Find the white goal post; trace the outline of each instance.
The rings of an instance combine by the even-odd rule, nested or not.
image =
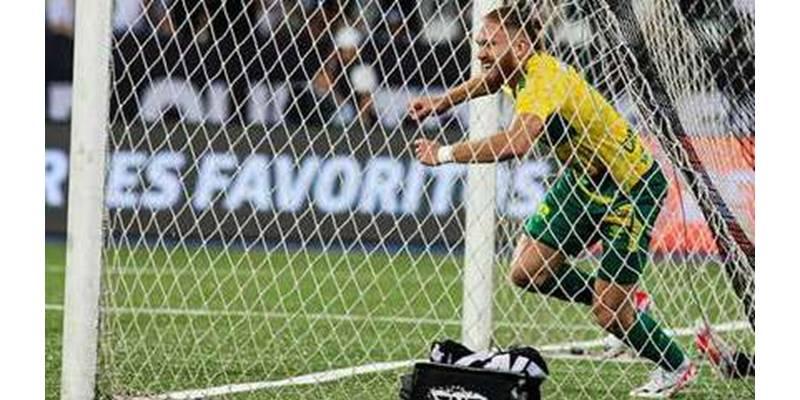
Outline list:
[[[111,46],[111,0],[76,1],[73,107],[71,126],[70,180],[68,221],[67,264],[65,283],[61,393],[63,400],[81,400],[94,398],[98,339],[103,237],[102,224],[105,209],[103,205],[108,111],[110,95],[109,86]]]
[[[492,326],[492,296],[494,280],[495,256],[495,230],[481,228],[487,226],[496,226],[495,214],[483,211],[496,208],[495,193],[496,167],[492,164],[468,166],[467,187],[473,188],[466,193],[465,203],[466,211],[463,303],[462,336],[465,345],[476,350],[489,350]],[[476,100],[470,103],[470,139],[476,139],[486,137],[497,132],[500,127],[500,103],[496,95]],[[475,2],[472,13],[472,26],[480,26],[483,15],[502,3],[496,0],[482,0]],[[477,59],[477,46],[473,40],[472,49],[473,56],[472,65],[473,74],[480,73],[482,67]]]
[[[66,400],[214,398],[395,398],[398,376],[427,354],[431,341],[454,337],[477,351],[523,344],[539,348],[550,365],[546,399],[617,398],[645,380],[650,365],[629,352],[620,358],[603,358],[608,334],[594,324],[588,308],[514,288],[508,281],[509,260],[526,218],[535,213],[555,181],[569,167],[546,148],[555,129],[570,140],[565,122],[548,119],[544,137],[529,156],[498,164],[423,166],[412,157],[412,143],[421,136],[446,143],[489,136],[509,123],[514,101],[505,92],[475,100],[418,124],[406,118],[406,105],[414,96],[438,94],[481,70],[475,38],[485,13],[511,0],[338,1],[242,0],[143,0],[137,17],[112,26],[114,0],[77,1],[76,16],[61,396]],[[574,68],[619,110],[661,165],[669,185],[661,212],[645,249],[641,286],[652,302],[650,312],[691,356],[697,323],[708,324],[738,350],[754,351],[754,194],[753,17],[740,0],[525,0],[540,14],[546,51]],[[705,367],[694,391],[703,396],[747,396],[754,392],[753,380],[719,380]],[[575,225],[561,247],[579,241],[581,252],[567,261],[585,273],[597,270],[604,250]]]

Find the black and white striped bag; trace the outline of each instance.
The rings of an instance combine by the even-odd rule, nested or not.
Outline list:
[[[474,352],[462,344],[452,340],[447,340],[439,342],[433,342],[429,357],[430,362],[451,365],[521,373],[529,377],[544,380],[548,374],[547,365],[538,351],[528,346],[512,348],[504,351],[492,352],[488,351]]]
[[[476,352],[453,340],[447,340],[439,342],[434,342],[430,349],[429,362],[416,363],[411,373],[401,377],[400,400],[428,400],[432,399],[461,400],[541,400],[540,386],[548,375],[547,365],[537,350],[531,347],[516,347],[504,351],[486,352]]]

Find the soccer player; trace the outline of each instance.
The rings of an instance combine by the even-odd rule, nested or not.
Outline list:
[[[513,255],[510,282],[529,291],[590,306],[597,324],[623,341],[640,355],[656,363],[659,367],[645,384],[631,392],[632,396],[658,398],[671,396],[696,378],[698,368],[647,312],[636,312],[632,299],[646,261],[651,231],[665,196],[667,182],[658,165],[631,127],[598,91],[585,81],[578,72],[547,53],[541,43],[542,25],[536,14],[526,7],[499,7],[485,15],[477,40],[483,72],[441,95],[416,98],[409,103],[409,117],[418,121],[468,100],[503,90],[514,98],[515,117],[508,128],[484,139],[465,141],[445,146],[431,140],[419,139],[414,142],[416,157],[425,165],[434,166],[446,163],[485,163],[498,162],[525,155],[537,141],[546,142],[565,166],[563,173],[550,189],[536,213],[527,219]],[[598,241],[603,245],[601,265],[593,277],[569,265],[567,257],[576,255]]]

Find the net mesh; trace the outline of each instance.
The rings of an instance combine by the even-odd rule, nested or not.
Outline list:
[[[464,304],[463,281],[466,192],[481,189],[466,184],[468,166],[452,164],[429,168],[412,159],[411,143],[421,136],[452,144],[470,135],[470,107],[467,103],[417,124],[407,118],[406,105],[418,95],[434,96],[469,78],[474,33],[471,1],[213,1],[162,0],[141,2],[140,13],[114,32],[103,285],[98,388],[103,395],[248,398],[394,398],[411,361],[425,358],[432,340],[461,337]],[[643,98],[651,87],[631,56],[614,10],[603,0],[535,1],[543,23],[546,51],[574,68],[621,112],[658,160],[668,181],[667,194],[652,233],[640,286],[650,299],[649,311],[702,367],[690,396],[753,397],[753,380],[719,380],[694,348],[693,336],[699,320],[711,324],[726,343],[746,353],[754,349],[754,336],[718,252],[716,238],[728,232],[716,231],[684,182],[683,165],[673,162],[659,137],[658,113]],[[751,1],[633,1],[635,16],[667,94],[713,183],[752,241],[754,230],[754,135],[753,14]],[[482,245],[494,258],[491,339],[494,346],[531,345],[543,351],[552,373],[543,389],[549,398],[619,398],[647,380],[652,364],[630,353],[607,358],[614,345],[586,307],[527,292],[508,283],[512,254],[526,218],[536,213],[548,190],[570,167],[543,145],[528,156],[497,165],[494,207],[477,213],[496,215],[495,242]],[[570,264],[588,273],[599,269],[604,249],[594,240],[582,240]],[[497,93],[498,124],[507,126],[513,115],[514,99]],[[570,233],[581,236],[587,228],[570,220]]]

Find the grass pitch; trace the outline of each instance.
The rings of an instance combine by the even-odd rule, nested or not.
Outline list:
[[[108,307],[103,314],[104,333],[101,339],[101,394],[152,394],[246,382],[273,380],[370,363],[424,358],[430,342],[440,337],[460,338],[461,272],[457,258],[399,252],[392,254],[275,251],[271,252],[218,251],[213,248],[161,248],[151,251],[117,251],[106,256],[113,267],[104,279]],[[604,334],[592,325],[586,309],[518,291],[505,283],[503,266],[496,271],[494,340],[500,345],[525,344],[540,346],[601,338]],[[672,328],[683,327],[700,315],[687,284],[695,285],[706,313],[718,323],[735,318],[737,305],[718,266],[709,265],[693,270],[690,283],[683,268],[673,268],[665,261],[650,267],[644,281],[656,302],[656,314]],[[612,362],[547,356],[552,376],[542,389],[546,399],[625,399],[629,390],[646,379],[651,366],[640,362]],[[401,369],[344,378],[326,384],[287,386],[226,397],[232,398],[329,399],[396,399],[398,377],[407,370]],[[65,253],[64,244],[48,243],[46,250],[46,399],[58,399]],[[754,380],[721,381],[704,365],[699,382],[683,396],[688,399],[714,398],[753,398]],[[752,349],[752,334],[742,330],[729,337]],[[679,340],[693,355],[688,336]]]

